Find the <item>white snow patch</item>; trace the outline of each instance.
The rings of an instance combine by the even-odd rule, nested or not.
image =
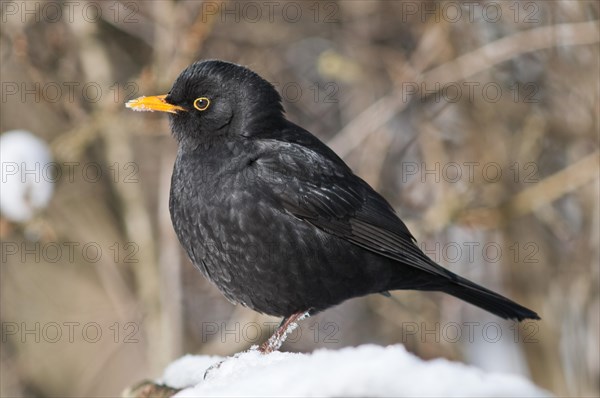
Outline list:
[[[50,150],[45,142],[26,130],[12,130],[0,135],[0,160],[2,172],[0,183],[0,212],[8,219],[15,222],[24,222],[32,218],[36,210],[46,207],[53,195],[53,185],[52,176],[48,176],[48,168],[52,160]]]
[[[175,388],[187,388],[179,392],[175,397],[222,396],[362,396],[387,397],[441,396],[450,397],[549,397],[549,393],[537,387],[521,376],[498,373],[487,373],[474,367],[441,359],[425,361],[408,352],[400,345],[384,347],[372,345],[365,345],[354,348],[346,348],[339,350],[318,350],[311,354],[302,354],[275,352],[265,356],[256,351],[245,352],[233,358],[229,358],[217,369],[212,370],[206,380],[203,379],[206,369],[223,358],[202,356],[184,356],[167,367],[161,382]]]

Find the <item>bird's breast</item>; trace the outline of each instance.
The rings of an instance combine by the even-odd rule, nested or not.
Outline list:
[[[175,165],[172,181],[170,197],[170,211],[175,230],[180,241],[194,264],[210,279],[220,287],[260,274],[260,269],[268,266],[265,253],[274,250],[275,238],[285,233],[285,223],[275,217],[278,205],[261,194],[253,158],[247,156],[224,160],[209,156],[204,159],[179,155]]]

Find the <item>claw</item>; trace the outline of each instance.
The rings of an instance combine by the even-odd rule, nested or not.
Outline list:
[[[234,359],[239,357],[243,354],[253,351],[257,351],[258,347],[257,345],[253,345],[247,350],[237,353],[222,360],[210,366],[205,372],[203,378],[205,380],[207,380],[209,375],[213,372],[220,368],[222,364],[229,360]]]

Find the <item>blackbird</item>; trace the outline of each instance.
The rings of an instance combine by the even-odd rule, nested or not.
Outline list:
[[[135,110],[168,112],[172,134],[178,142],[178,151],[171,182],[169,210],[176,234],[193,263],[229,300],[263,313],[284,318],[278,331],[260,347],[263,352],[277,350],[291,329],[304,317],[355,297],[401,289],[445,292],[506,319],[540,319],[536,313],[498,294],[453,273],[435,263],[418,248],[415,239],[387,201],[349,168],[330,148],[309,132],[286,119],[279,94],[271,84],[246,67],[217,60],[193,63],[179,75],[168,94],[131,100],[126,106]]]

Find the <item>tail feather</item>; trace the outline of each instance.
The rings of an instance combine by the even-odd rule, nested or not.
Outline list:
[[[505,319],[514,319],[520,321],[527,319],[540,319],[537,313],[527,308],[522,306],[503,296],[465,279],[458,277],[451,282],[445,285],[441,290],[444,292],[470,303],[494,314]]]

